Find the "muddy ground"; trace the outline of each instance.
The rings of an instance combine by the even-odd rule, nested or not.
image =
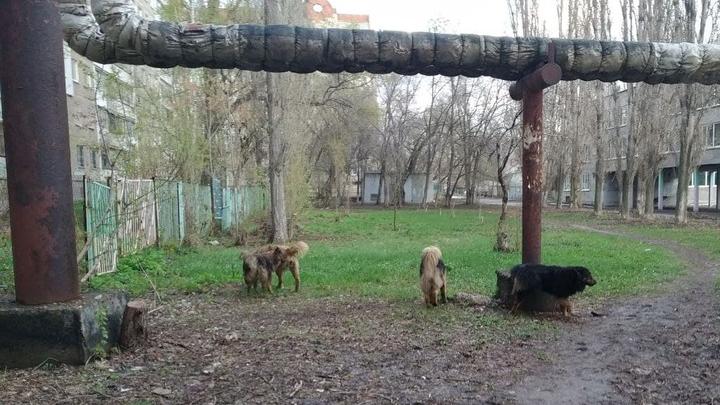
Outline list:
[[[533,370],[515,389],[517,403],[628,403],[651,404],[681,403],[688,404],[713,404],[720,401],[720,311],[715,283],[718,265],[702,253],[671,242],[620,234],[608,229],[598,229],[576,226],[584,230],[630,237],[655,244],[669,250],[686,263],[686,274],[654,296],[618,300],[606,306],[606,312],[599,322],[584,323],[566,330],[559,341],[544,347],[558,359],[542,373]]]
[[[54,403],[156,403],[160,404],[333,403],[575,403],[713,403],[720,395],[720,365],[719,314],[713,287],[716,265],[700,253],[668,242],[652,241],[674,252],[688,263],[688,273],[661,292],[651,296],[626,298],[591,306],[580,304],[572,321],[553,319],[538,322],[529,318],[510,318],[501,310],[452,303],[433,311],[425,311],[418,302],[396,302],[348,297],[309,299],[289,293],[277,298],[246,298],[233,285],[209,295],[171,297],[150,315],[151,339],[146,347],[80,368],[44,364],[33,370],[0,371],[0,404]]]

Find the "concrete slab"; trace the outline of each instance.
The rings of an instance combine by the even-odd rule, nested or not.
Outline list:
[[[0,368],[21,368],[34,367],[48,360],[73,365],[83,365],[97,352],[106,352],[118,344],[123,314],[128,300],[127,295],[120,293],[111,294],[86,294],[79,300],[66,303],[32,306],[18,305],[12,301],[0,298]]]

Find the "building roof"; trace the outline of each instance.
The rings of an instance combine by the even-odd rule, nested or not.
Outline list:
[[[346,27],[355,26],[366,29],[370,27],[370,20],[369,15],[351,14],[338,14],[337,11],[328,0],[306,0],[306,16],[312,21],[314,25],[323,25],[339,27]]]

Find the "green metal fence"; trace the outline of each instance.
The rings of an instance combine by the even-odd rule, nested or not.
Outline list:
[[[145,247],[156,244],[178,243],[184,241],[187,233],[206,238],[213,229],[213,195],[217,198],[214,205],[218,211],[215,215],[223,231],[230,231],[233,227],[238,226],[251,215],[267,208],[267,194],[263,187],[247,186],[236,188],[220,188],[220,192],[212,193],[211,187],[174,181],[121,179],[109,182],[111,186],[91,181],[84,181],[85,210],[88,244],[87,257],[89,270],[97,274],[109,273],[116,270],[118,256],[136,252]]]
[[[172,182],[156,180],[156,191],[159,243],[178,242],[184,240],[184,215],[180,215],[184,212],[183,186],[181,182]]]
[[[255,186],[247,186],[239,188],[226,188],[222,189],[223,203],[221,214],[221,226],[223,231],[229,231],[234,226],[238,226],[244,222],[249,216],[257,212],[264,211],[267,207],[267,195],[264,188]]]
[[[209,186],[205,186],[196,184],[183,183],[183,193],[185,213],[185,222],[186,234],[192,234],[201,237],[207,237],[212,230],[212,195]]]
[[[100,183],[85,181],[85,215],[88,244],[87,254],[88,272],[99,274],[109,273],[116,270],[118,250],[118,233],[116,205],[114,203],[113,193],[111,188]]]

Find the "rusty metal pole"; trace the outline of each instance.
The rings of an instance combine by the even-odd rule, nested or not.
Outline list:
[[[510,88],[510,95],[515,101],[523,100],[522,165],[523,191],[522,196],[522,262],[529,264],[541,264],[542,199],[543,177],[543,153],[542,149],[543,135],[543,90],[559,82],[562,75],[561,67],[555,63],[555,45],[551,42],[548,47],[548,59],[546,63],[514,84]]]
[[[62,27],[57,7],[49,0],[1,0],[0,5],[0,78],[4,123],[11,231],[16,297],[17,303],[29,305],[63,302],[79,298],[79,287],[76,254],[69,143],[67,103],[65,89]]]

